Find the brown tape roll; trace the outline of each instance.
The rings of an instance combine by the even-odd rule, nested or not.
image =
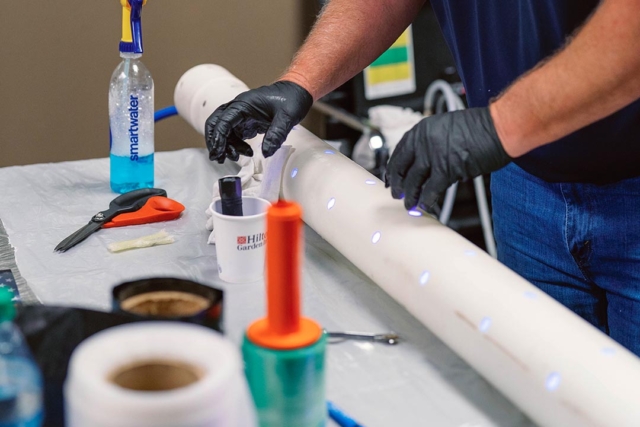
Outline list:
[[[167,278],[150,278],[130,282],[126,282],[113,288],[112,295],[112,308],[114,312],[122,312],[147,319],[184,321],[199,324],[222,332],[223,326],[223,291],[185,279]]]

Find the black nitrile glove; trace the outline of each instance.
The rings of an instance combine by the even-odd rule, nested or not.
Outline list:
[[[280,147],[293,127],[301,121],[309,111],[313,103],[313,98],[309,92],[297,84],[287,81],[278,81],[273,84],[244,92],[239,95],[232,101],[217,108],[206,121],[205,136],[210,160],[216,160],[222,164],[227,157],[237,162],[240,154],[247,156],[252,156],[253,152],[249,144],[243,141],[254,137],[259,133],[265,135],[262,145],[262,151],[265,157],[273,155]]]
[[[395,149],[389,162],[385,182],[387,187],[391,186],[393,198],[399,199],[403,197],[406,209],[418,207],[432,214],[439,197],[453,184],[461,180],[473,178],[500,169],[511,161],[498,137],[488,107],[435,115],[424,119],[405,134]]]

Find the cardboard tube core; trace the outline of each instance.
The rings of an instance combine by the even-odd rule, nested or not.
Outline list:
[[[120,367],[111,375],[110,380],[121,388],[137,391],[164,391],[177,389],[185,387],[198,381],[202,378],[203,374],[201,369],[195,366],[183,362],[167,360],[149,360],[137,362]]]
[[[192,316],[209,308],[211,302],[201,296],[185,292],[175,291],[156,291],[141,294],[130,297],[121,302],[121,306],[122,310],[131,313],[144,316],[179,317]]]

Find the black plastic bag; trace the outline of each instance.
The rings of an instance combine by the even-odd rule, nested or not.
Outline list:
[[[145,320],[141,318],[122,313],[110,313],[77,308],[43,306],[20,306],[15,322],[22,331],[37,363],[42,373],[44,382],[44,391],[45,427],[64,427],[64,411],[63,388],[71,355],[74,350],[83,340],[100,331],[115,326]]]

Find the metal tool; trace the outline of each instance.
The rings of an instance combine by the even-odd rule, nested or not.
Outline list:
[[[313,105],[314,109],[328,116],[353,129],[362,132],[365,137],[369,139],[369,147],[374,153],[375,167],[368,171],[383,181],[390,153],[388,145],[380,129],[375,126],[367,119],[361,118],[349,112],[326,101],[316,101]],[[329,100],[326,96],[324,99]]]
[[[400,339],[399,335],[392,333],[375,334],[371,333],[351,332],[327,332],[329,339],[339,339],[346,340],[346,339],[367,341],[383,343],[389,345],[397,345]]]
[[[92,234],[102,228],[104,224],[121,214],[136,211],[142,208],[151,197],[156,196],[167,196],[166,190],[152,188],[150,189],[141,189],[132,191],[124,194],[118,197],[111,202],[108,209],[94,215],[89,223],[62,241],[54,250],[60,252],[65,252],[76,245],[83,241]]]

